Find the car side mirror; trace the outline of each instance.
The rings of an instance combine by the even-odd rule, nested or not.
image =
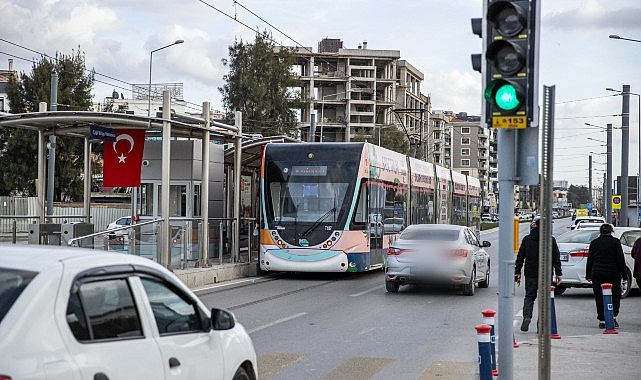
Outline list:
[[[232,329],[235,325],[235,318],[233,314],[229,311],[216,308],[211,309],[211,326],[213,330],[228,330]]]
[[[489,241],[482,241],[481,247],[489,247],[491,246],[491,242]]]

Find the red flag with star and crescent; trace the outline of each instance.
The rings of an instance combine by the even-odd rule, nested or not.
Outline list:
[[[141,129],[117,129],[115,142],[105,141],[103,146],[104,150],[103,175],[103,186],[108,187],[135,187],[140,186],[141,172],[145,138],[145,130]]]

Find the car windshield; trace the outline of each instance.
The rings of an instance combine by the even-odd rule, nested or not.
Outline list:
[[[13,304],[22,292],[35,276],[36,272],[17,270],[14,269],[0,268],[0,323]]]
[[[406,240],[429,241],[457,241],[459,238],[459,230],[433,229],[407,229],[400,235],[399,239]]]
[[[595,229],[585,229],[581,230],[570,231],[565,233],[561,235],[556,239],[558,243],[575,243],[588,244],[599,236],[599,230]]]

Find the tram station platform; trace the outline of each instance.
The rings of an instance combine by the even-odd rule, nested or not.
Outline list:
[[[222,282],[241,278],[258,276],[259,270],[257,260],[252,262],[226,263],[220,264],[213,262],[211,266],[180,269],[174,269],[173,272],[184,284],[193,289]]]

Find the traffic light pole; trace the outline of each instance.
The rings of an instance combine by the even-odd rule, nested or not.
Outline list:
[[[514,187],[516,185],[517,155],[516,149],[518,129],[498,129],[498,165],[499,199],[499,218],[501,227],[499,231],[499,277],[498,324],[498,351],[500,356],[498,362],[499,371],[502,380],[513,380],[513,325],[515,288],[514,277],[515,260],[513,251],[514,243],[514,234],[520,232],[514,230]]]

